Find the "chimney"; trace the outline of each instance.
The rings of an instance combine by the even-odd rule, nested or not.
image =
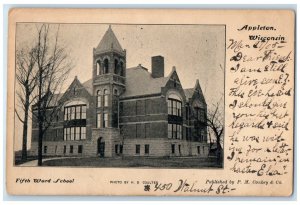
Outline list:
[[[152,76],[153,78],[157,78],[164,77],[164,57],[160,56],[153,56],[152,59]]]

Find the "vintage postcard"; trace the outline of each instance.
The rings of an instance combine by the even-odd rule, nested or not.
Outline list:
[[[12,9],[9,14],[8,59],[7,147],[6,182],[8,193],[14,195],[85,195],[214,196],[289,196],[293,193],[294,75],[295,13],[289,10],[225,10],[119,9]]]

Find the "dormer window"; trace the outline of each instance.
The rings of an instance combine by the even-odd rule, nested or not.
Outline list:
[[[73,95],[77,95],[78,94],[77,89],[75,86],[73,89]]]

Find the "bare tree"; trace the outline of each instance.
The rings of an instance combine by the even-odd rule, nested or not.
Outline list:
[[[20,88],[16,92],[20,105],[19,111],[15,108],[15,113],[23,125],[22,142],[22,161],[27,160],[27,144],[28,122],[29,116],[30,106],[35,98],[32,95],[34,90],[36,86],[37,75],[36,64],[35,52],[36,48],[34,47],[30,49],[24,48],[16,51],[16,77],[18,84]],[[24,113],[23,115],[20,113]]]
[[[43,139],[47,130],[51,125],[61,107],[58,96],[57,94],[61,92],[62,87],[72,67],[71,61],[70,61],[67,53],[65,47],[61,46],[59,42],[59,25],[54,35],[50,32],[50,25],[44,24],[37,28],[38,32],[37,44],[35,52],[37,64],[37,68],[36,93],[36,101],[33,112],[37,120],[38,126],[38,166],[42,166],[42,155]]]
[[[220,164],[221,162],[221,154],[222,150],[221,143],[223,141],[224,129],[223,111],[221,104],[223,101],[223,95],[217,104],[212,104],[212,105],[210,109],[207,114],[207,126],[211,129],[214,134],[216,139],[217,149],[217,163]]]

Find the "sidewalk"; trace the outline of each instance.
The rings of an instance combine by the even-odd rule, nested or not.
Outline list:
[[[33,161],[29,161],[22,164],[16,166],[27,167],[38,166],[38,160],[31,160]],[[45,162],[51,160],[61,159],[76,158],[81,158],[79,157],[54,157],[52,158],[46,158],[41,161]]]

